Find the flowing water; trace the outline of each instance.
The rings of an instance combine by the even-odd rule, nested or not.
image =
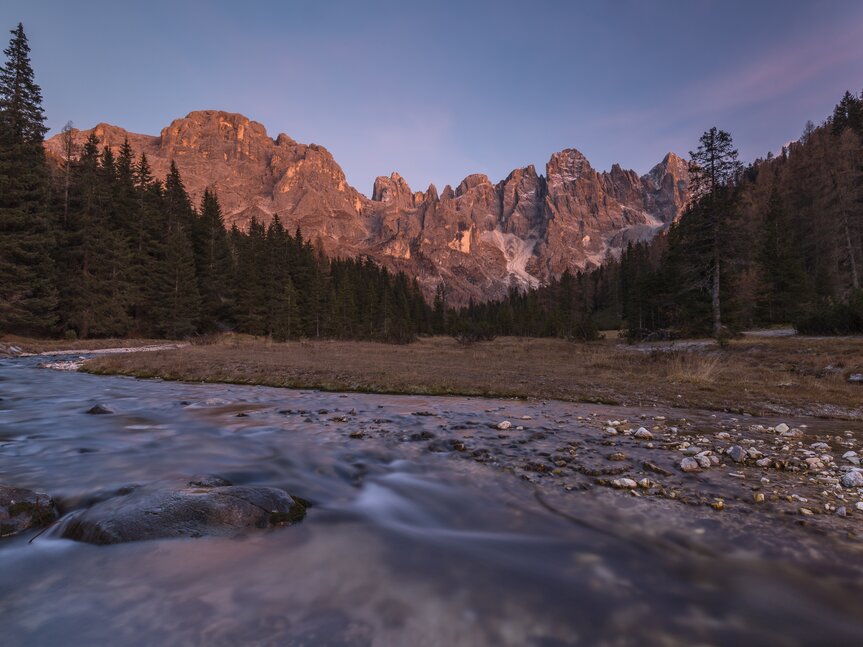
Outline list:
[[[34,532],[0,540],[0,645],[15,645],[423,645],[863,644],[860,583],[798,564],[700,540],[716,530],[699,518],[676,519],[678,505],[645,504],[602,487],[558,497],[522,480],[503,468],[470,460],[472,454],[433,444],[456,429],[465,442],[497,440],[496,421],[530,416],[532,429],[556,435],[582,433],[574,422],[567,430],[549,422],[585,409],[579,405],[473,399],[341,394],[223,385],[202,385],[101,377],[39,369],[35,358],[0,361],[0,483],[49,492],[65,515],[111,495],[124,486],[200,474],[217,474],[239,484],[275,486],[313,502],[307,517],[296,526],[253,532],[239,538],[178,539],[93,546]],[[95,402],[111,407],[113,415],[86,415]]]

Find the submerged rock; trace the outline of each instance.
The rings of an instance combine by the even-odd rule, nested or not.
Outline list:
[[[0,485],[0,537],[10,536],[31,528],[38,528],[49,524],[58,517],[51,497],[46,494],[24,489]]]
[[[101,404],[97,404],[92,407],[86,411],[87,414],[96,415],[104,415],[111,414],[114,412],[109,408]]]
[[[134,489],[130,493],[101,502],[73,517],[65,524],[60,533],[63,538],[101,545],[164,538],[215,536],[234,536],[252,528],[263,528],[293,524],[305,516],[305,506],[280,489],[268,487],[233,486],[227,481],[214,477],[195,477],[189,481],[178,484],[161,484]]]

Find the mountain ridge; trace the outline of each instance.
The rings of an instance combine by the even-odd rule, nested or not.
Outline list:
[[[511,286],[531,288],[565,272],[594,267],[632,241],[647,239],[678,218],[689,196],[687,163],[672,152],[643,176],[614,164],[610,171],[597,172],[579,150],[570,147],[551,155],[543,176],[533,165],[518,168],[494,185],[486,174],[469,174],[454,189],[448,184],[439,192],[433,183],[424,191],[414,191],[398,172],[375,178],[370,198],[350,185],[332,154],[323,145],[298,143],[283,132],[271,139],[263,125],[237,113],[203,109],[173,121],[157,135],[137,134],[104,122],[88,130],[71,131],[77,148],[93,132],[102,145],[117,150],[127,138],[136,155],[146,153],[155,176],[164,178],[172,160],[177,164],[191,197],[197,202],[206,187],[217,191],[228,224],[245,227],[252,218],[267,222],[276,214],[288,228],[299,227],[307,238],[318,240],[330,256],[367,255],[383,265],[415,276],[429,297],[443,281],[452,304],[503,296]],[[63,158],[62,134],[45,141],[50,156]]]

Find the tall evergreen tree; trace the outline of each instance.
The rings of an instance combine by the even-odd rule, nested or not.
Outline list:
[[[0,70],[0,331],[28,334],[47,334],[55,324],[57,299],[52,258],[54,241],[48,202],[49,178],[43,146],[44,136],[47,130],[44,124],[41,91],[35,80],[29,57],[30,48],[23,27],[20,23],[12,32],[10,44],[4,51],[7,60]]]
[[[698,205],[693,213],[698,215],[698,222],[709,272],[713,336],[720,337],[722,333],[721,294],[721,269],[727,259],[729,234],[733,233],[732,221],[735,214],[735,195],[732,184],[741,170],[737,151],[734,147],[731,134],[713,127],[702,135],[697,151],[690,152],[690,187],[693,201]]]

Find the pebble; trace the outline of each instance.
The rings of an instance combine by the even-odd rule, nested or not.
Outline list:
[[[730,439],[730,434],[727,432],[722,431],[716,434],[717,439],[726,440]]]
[[[789,429],[788,425],[784,423],[780,423],[780,424],[775,426],[774,429],[776,432],[781,434],[789,431]]]
[[[653,439],[653,434],[644,427],[640,427],[634,434],[634,438],[638,439],[651,440]]]
[[[730,447],[726,452],[731,458],[734,462],[739,463],[744,462],[748,454],[743,448],[738,445],[733,445],[735,446]]]
[[[639,481],[638,482],[639,487],[646,489],[648,489],[652,487],[653,486],[653,482],[649,479],[648,478],[644,478]]]
[[[755,502],[756,503],[763,503],[765,499],[764,493],[758,492],[754,494],[753,498]]]
[[[623,461],[627,460],[627,455],[622,452],[616,452],[607,456],[608,461]]]
[[[846,517],[847,515],[847,511],[845,507],[844,506],[840,506],[840,507],[836,509],[835,514],[838,516],[842,517]]]
[[[511,428],[512,424],[509,420],[505,420],[497,424],[497,429],[502,430],[507,430]]]
[[[814,513],[809,509],[801,507],[799,510],[799,514],[806,516],[813,515]]]
[[[863,471],[855,469],[842,476],[841,481],[842,485],[847,488],[856,488],[863,487]]]
[[[614,479],[611,483],[613,487],[620,489],[634,489],[639,485],[633,479],[627,478],[622,478],[620,479]]]
[[[858,501],[855,505],[855,508],[860,511],[863,511],[863,501],[859,502]]]
[[[695,472],[700,470],[700,465],[696,459],[690,457],[686,457],[681,460],[680,465],[681,470],[685,472]]]
[[[616,435],[618,434],[617,430],[613,427],[607,427],[604,432],[608,435]]]

